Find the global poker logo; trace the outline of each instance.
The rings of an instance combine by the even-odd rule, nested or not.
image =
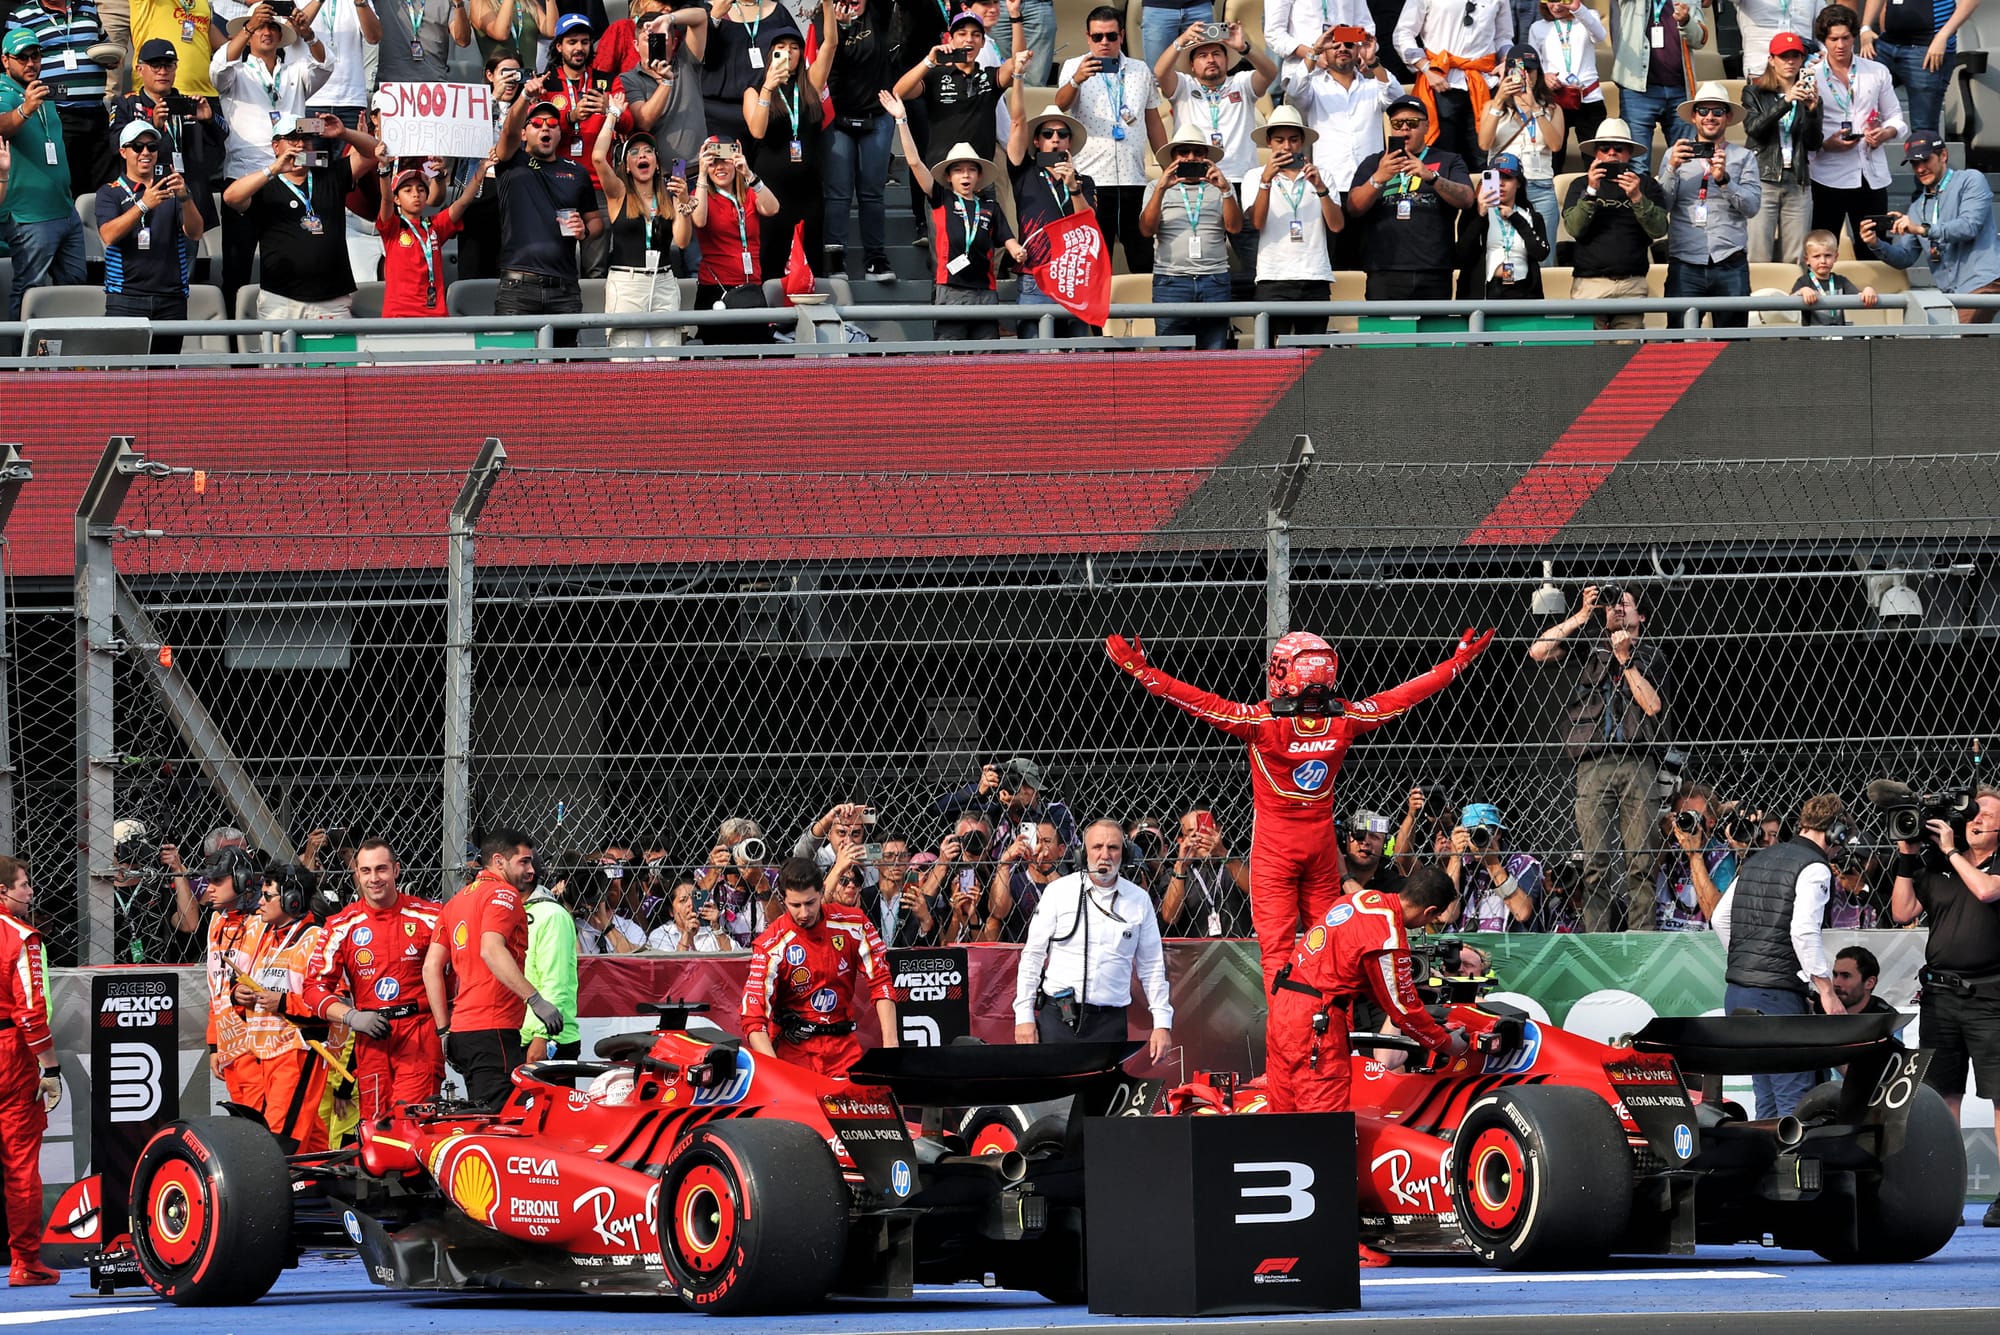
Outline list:
[[[1298,765],[1292,772],[1292,778],[1295,786],[1304,792],[1316,792],[1325,785],[1329,778],[1328,767],[1324,760],[1313,759]]]

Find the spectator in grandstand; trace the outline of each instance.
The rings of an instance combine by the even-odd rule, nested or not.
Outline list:
[[[1061,799],[1044,799],[1046,781],[1040,764],[1026,757],[1015,757],[1005,762],[982,765],[978,781],[939,797],[933,805],[937,814],[950,817],[969,810],[986,815],[998,844],[1012,843],[1023,823],[1053,820],[1065,849],[1075,846],[1077,830],[1074,815]]]
[[[1362,160],[1384,149],[1383,114],[1403,93],[1378,60],[1373,34],[1357,24],[1345,23],[1329,28],[1319,40],[1311,63],[1287,62],[1285,92],[1287,104],[1296,108],[1317,138],[1312,155],[1324,181],[1342,205]],[[1335,239],[1333,256],[1335,269],[1359,268],[1360,228],[1348,227]]]
[[[1663,201],[1669,212],[1669,266],[1664,294],[1671,297],[1749,296],[1748,225],[1762,206],[1762,187],[1755,158],[1748,148],[1725,141],[1725,130],[1743,116],[1721,83],[1705,83],[1677,110],[1682,121],[1696,126],[1696,137],[1674,140],[1659,175]],[[1718,313],[1711,317],[1715,327],[1747,327],[1748,312]]]
[[[450,188],[453,195],[478,182],[472,200],[461,217],[458,247],[457,278],[498,278],[501,223],[496,159],[488,158],[456,158]],[[524,88],[522,55],[512,47],[495,47],[485,59],[484,78],[491,95],[496,126],[503,122]]]
[[[1288,82],[1311,68],[1318,61],[1328,35],[1334,28],[1351,29],[1361,34],[1354,42],[1366,40],[1372,48],[1377,31],[1376,21],[1365,0],[1269,0],[1263,11],[1263,35],[1270,58],[1278,62],[1283,76]]]
[[[1543,292],[1540,264],[1549,256],[1551,232],[1545,231],[1539,211],[1528,204],[1522,162],[1511,153],[1498,153],[1489,160],[1489,175],[1497,177],[1497,185],[1488,187],[1483,176],[1478,203],[1479,224],[1460,228],[1457,296],[1462,298],[1541,299]]]
[[[650,933],[646,941],[647,948],[668,953],[710,953],[726,951],[735,947],[721,926],[721,911],[712,894],[698,889],[692,880],[684,878],[675,882],[668,894],[668,919]]]
[[[527,922],[527,943],[521,971],[533,989],[559,1009],[563,1026],[552,1035],[536,1009],[529,1009],[523,1017],[519,1036],[526,1061],[573,1059],[580,1055],[581,1036],[577,1021],[579,927],[557,892],[544,882],[538,882],[523,906]]]
[[[388,185],[382,190],[375,228],[384,246],[382,316],[444,318],[446,310],[443,244],[461,230],[461,220],[483,185],[484,172],[474,173],[451,204],[426,220],[423,209],[431,184],[422,169],[406,169],[389,178],[390,164],[386,158],[377,165],[377,177]],[[491,155],[484,162],[492,166]]]
[[[931,944],[939,922],[948,909],[923,891],[907,838],[898,832],[884,832],[881,837],[881,855],[875,869],[879,876],[873,891],[863,887],[863,905],[868,907],[884,941],[893,948]]]
[[[1648,168],[1655,128],[1669,143],[1688,132],[1673,111],[1695,88],[1691,52],[1707,44],[1710,30],[1699,0],[1610,0],[1609,30],[1613,61],[1613,82],[1618,86],[1621,127],[1635,145],[1634,159],[1642,169]],[[1589,146],[1579,143],[1580,150],[1589,153]]]
[[[1230,299],[1229,260],[1231,241],[1243,227],[1242,210],[1235,191],[1219,166],[1222,151],[1197,124],[1184,122],[1156,155],[1163,172],[1153,186],[1140,217],[1140,231],[1156,245],[1151,297],[1155,303],[1224,303]],[[1228,317],[1162,316],[1155,323],[1160,336],[1193,335],[1197,350],[1221,350],[1230,333]]]
[[[1667,713],[1672,694],[1665,652],[1640,637],[1645,619],[1631,590],[1611,589],[1616,595],[1602,604],[1601,632],[1582,647],[1564,714],[1563,748],[1576,766],[1576,818],[1583,851],[1589,859],[1579,890],[1586,932],[1614,931],[1612,858],[1614,836],[1622,841],[1626,873],[1626,930],[1654,930],[1655,917],[1650,848],[1656,804],[1652,792],[1665,742]],[[1600,607],[1598,585],[1586,586],[1578,612],[1544,630],[1527,651],[1534,662],[1548,664],[1570,657],[1570,638],[1591,625]]]
[[[17,320],[25,292],[33,287],[81,285],[85,279],[85,237],[70,188],[71,178],[61,123],[49,100],[53,91],[41,75],[42,54],[34,32],[26,28],[14,28],[0,42],[0,138],[9,141],[11,164],[5,191],[0,194],[0,240],[4,240],[12,258],[13,280],[7,303],[7,320]]]
[[[1822,144],[1818,85],[1800,79],[1805,57],[1804,40],[1787,29],[1771,39],[1769,63],[1744,89],[1744,132],[1747,143],[1754,150],[1763,191],[1763,204],[1750,223],[1748,252],[1750,263],[1787,262],[1803,253],[1806,234],[1812,225],[1810,154]]]
[[[1205,36],[1209,6],[1204,1],[1200,21],[1156,52],[1148,42],[1158,86],[1172,107],[1177,126],[1193,124],[1204,133],[1211,144],[1221,149],[1220,169],[1233,191],[1241,188],[1258,172],[1258,142],[1252,137],[1258,121],[1258,102],[1278,79],[1278,67],[1252,44],[1238,23],[1227,24],[1227,37],[1219,41]],[[1244,274],[1255,272],[1259,248],[1256,230],[1246,227],[1229,238]],[[1248,284],[1234,292],[1240,296],[1249,296]],[[1231,70],[1240,61],[1250,67]]]
[[[213,48],[222,26],[219,16],[213,15],[208,0],[129,0],[130,42],[136,49],[157,38],[174,44],[180,59],[175,90],[192,96],[213,97],[217,94],[209,75]]]
[[[1511,47],[1505,54],[1502,76],[1478,125],[1478,142],[1481,152],[1489,156],[1503,153],[1515,159],[1514,173],[1518,190],[1540,220],[1539,232],[1545,243],[1555,236],[1558,211],[1554,188],[1553,146],[1567,141],[1563,110],[1553,102],[1537,48],[1524,42]]]
[[[547,70],[525,90],[550,102],[561,115],[558,142],[560,155],[584,167],[591,187],[601,195],[601,185],[589,151],[608,112],[609,94],[616,85],[614,76],[591,69],[594,47],[592,20],[581,13],[568,12],[558,17]],[[579,252],[580,277],[597,278],[605,277],[609,247],[608,232],[584,237]],[[629,115],[618,128],[622,131],[630,128]]]
[[[1860,231],[1862,219],[1882,213],[1886,208],[1890,169],[1884,146],[1910,132],[1897,102],[1888,69],[1856,54],[1857,17],[1845,4],[1828,4],[1814,20],[1814,32],[1824,51],[1809,67],[1820,96],[1822,143],[1809,157],[1813,194],[1813,227],[1839,235],[1843,223],[1854,228],[1857,246],[1865,243]]]
[[[1865,305],[1872,308],[1878,304],[1878,295],[1872,285],[1858,288],[1848,279],[1834,272],[1838,254],[1838,241],[1830,231],[1812,231],[1805,236],[1803,248],[1803,271],[1792,290],[1807,307],[1803,323],[1812,326],[1838,326],[1850,323],[1844,310],[1817,309],[1822,296],[1859,296]]]
[[[709,134],[747,143],[748,132],[743,115],[743,93],[762,84],[766,72],[769,43],[778,33],[789,32],[804,39],[793,13],[777,0],[731,0],[725,5],[712,6],[709,36],[704,50],[701,85]]]
[[[1426,109],[1432,131],[1427,142],[1469,164],[1484,163],[1478,143],[1478,125],[1486,110],[1502,53],[1512,46],[1516,35],[1511,0],[1408,0],[1394,29],[1394,44],[1405,62],[1416,74],[1412,93]]]
[[[768,922],[768,901],[775,886],[775,871],[770,867],[769,846],[757,821],[744,817],[732,817],[723,821],[706,865],[696,875],[697,886],[718,895],[728,933],[740,945],[747,946]]]
[[[1577,300],[1645,298],[1651,246],[1669,233],[1670,217],[1657,181],[1632,165],[1639,147],[1622,119],[1607,118],[1595,138],[1579,146],[1593,158],[1585,177],[1572,182],[1564,204],[1563,222],[1576,240],[1573,268],[1572,295]],[[1599,329],[1638,329],[1644,325],[1643,314],[1600,315],[1595,322]]]
[[[1213,938],[1246,937],[1251,934],[1249,899],[1250,879],[1247,863],[1231,853],[1209,808],[1187,810],[1180,819],[1175,854],[1158,909],[1162,935],[1178,938]]]
[[[1526,40],[1540,52],[1551,101],[1563,111],[1564,134],[1550,141],[1552,170],[1560,175],[1566,168],[1569,135],[1573,132],[1580,145],[1594,137],[1605,116],[1605,101],[1597,59],[1597,45],[1610,39],[1599,14],[1579,0],[1558,0],[1538,6],[1542,17],[1529,29]]]
[[[822,224],[825,206],[820,166],[825,132],[823,97],[836,43],[822,39],[815,60],[806,63],[803,38],[796,32],[777,31],[759,36],[767,57],[761,82],[743,93],[743,113],[750,138],[744,140],[754,171],[778,199],[779,209],[761,229],[761,271],[772,278],[786,274],[795,231],[802,223],[805,261],[817,273],[824,270]]]
[[[1817,794],[1802,804],[1798,837],[1753,859],[1742,868],[1729,895],[1725,1011],[1749,1010],[1768,1015],[1807,1014],[1809,996],[1816,993],[1821,1010],[1830,1015],[1845,1014],[1845,1007],[1832,987],[1831,969],[1824,952],[1820,926],[1833,873],[1829,858],[1845,840],[1844,806],[1836,794]],[[1789,1115],[1815,1082],[1812,1072],[1753,1075],[1757,1117],[1765,1118]]]
[[[639,130],[614,147],[617,120],[625,108],[624,94],[614,94],[593,146],[593,161],[606,203],[610,243],[605,294],[606,313],[629,312],[661,313],[680,310],[680,287],[677,275],[695,238],[686,180],[676,173],[663,177],[659,151],[653,133]],[[612,347],[678,347],[683,339],[680,327],[660,328],[612,328],[607,339]]]
[[[308,25],[302,51],[297,25],[304,15],[294,14],[289,24],[273,14],[268,3],[259,3],[248,15],[230,22],[228,41],[215,49],[209,72],[228,131],[222,174],[226,191],[235,182],[251,179],[260,187],[267,179],[258,174],[272,166],[276,118],[292,117],[310,126],[315,136],[321,121],[306,116],[307,101],[328,81],[332,71],[325,47]],[[222,216],[222,286],[227,306],[233,311],[236,291],[248,282],[259,244],[256,222],[233,208]],[[345,245],[344,212],[337,210],[325,215],[327,235]]]
[[[956,942],[964,932],[975,938],[984,930],[985,881],[991,876],[995,851],[990,820],[981,813],[969,811],[958,816],[953,832],[940,841],[935,862],[925,871],[920,889],[926,897],[935,901],[952,916],[952,924],[940,929],[940,940],[947,944]]]
[[[1076,170],[1092,177],[1097,185],[1096,213],[1108,246],[1114,241],[1123,248],[1129,272],[1152,273],[1154,248],[1138,221],[1146,202],[1146,152],[1162,148],[1168,139],[1160,111],[1160,96],[1156,78],[1144,62],[1124,57],[1124,8],[1101,4],[1086,15],[1087,54],[1066,60],[1060,71],[1056,101],[1058,108],[1077,117],[1089,135],[1075,157]]]
[[[504,315],[564,314],[582,311],[579,243],[603,234],[604,220],[585,169],[560,154],[563,113],[543,91],[516,98],[504,119],[495,155],[501,221],[500,280],[495,293],[495,312]],[[575,346],[576,330],[558,330],[554,338],[559,346]]]
[[[1268,123],[1252,132],[1255,145],[1271,150],[1262,171],[1242,186],[1247,217],[1242,233],[1255,237],[1257,245],[1254,296],[1259,303],[1328,300],[1334,279],[1329,237],[1342,231],[1346,218],[1309,150],[1319,135],[1306,125],[1295,106],[1276,107]],[[1326,318],[1271,315],[1271,337],[1326,332]]]
[[[981,7],[993,11],[987,21],[990,42],[996,53],[1010,53],[1018,49],[1028,51],[1029,59],[1017,73],[1017,80],[1038,87],[1050,86],[1054,69],[1054,56],[1057,45],[1057,21],[1052,0],[1006,0],[1004,6],[997,0],[979,0]]]
[[[362,128],[361,118],[369,103],[371,50],[382,40],[382,23],[370,0],[353,0],[353,4],[335,0],[314,0],[298,7],[298,15],[321,36],[332,72],[308,103],[306,111],[311,114],[335,114],[350,128]]]
[[[1907,213],[1891,213],[1888,233],[1885,237],[1872,219],[1860,222],[1860,238],[1893,266],[1906,269],[1926,258],[1937,288],[1948,294],[2000,294],[2000,237],[1996,237],[1992,189],[1981,171],[1950,169],[1946,143],[1937,136],[1919,134],[1906,142],[1904,162],[1912,166],[1918,184]],[[2000,310],[1958,308],[1959,323],[1991,323]]]
[[[1708,930],[1719,903],[1737,878],[1738,860],[1733,850],[1715,834],[1715,795],[1706,785],[1684,781],[1672,798],[1662,824],[1667,843],[1678,847],[1672,858],[1661,858],[1654,875],[1655,922],[1658,930],[1672,932]]]
[[[387,5],[379,16],[378,82],[442,81],[450,78],[451,47],[465,48],[472,44],[472,26],[466,0],[405,0]]]
[[[630,112],[628,129],[653,135],[660,164],[681,163],[691,192],[694,187],[694,166],[708,133],[705,109],[700,90],[701,66],[710,32],[707,9],[692,6],[668,12],[662,3],[656,3],[637,34],[634,63],[618,71],[620,88]],[[599,42],[595,59],[603,70],[611,43],[609,38]],[[653,39],[658,38],[665,55],[655,59]]]
[[[761,307],[765,304],[761,288],[762,219],[778,213],[778,198],[753,174],[738,142],[711,136],[702,148],[699,160],[700,173],[691,215],[701,256],[695,305],[697,309]],[[722,340],[765,341],[768,333],[733,330],[721,334]]]
[[[824,141],[824,226],[829,272],[845,274],[851,211],[857,208],[865,276],[874,281],[892,281],[895,275],[888,255],[885,191],[896,133],[894,123],[881,106],[878,94],[893,87],[892,25],[896,18],[895,0],[838,0],[832,10],[836,24],[833,63],[828,76],[828,93],[835,115]]]
[[[897,80],[893,93],[905,101],[923,100],[933,149],[956,143],[968,143],[980,158],[992,160],[998,148],[996,112],[1002,96],[1026,63],[1025,47],[1015,52],[1017,58],[991,69],[981,66],[978,59],[987,41],[985,22],[978,13],[966,9],[951,16],[945,43],[928,52]],[[1021,29],[1016,29],[1016,41],[1025,39]],[[923,161],[921,151],[909,161]]]
[[[1002,848],[989,889],[989,911],[984,940],[1019,943],[1024,940],[1042,891],[1059,876],[1066,849],[1052,820],[1020,824],[1016,837]]]
[[[1910,132],[1940,134],[1942,125],[1942,106],[1957,48],[1955,34],[1979,7],[1980,0],[1955,0],[1948,10],[1936,3],[1906,3],[1902,0],[1865,0],[1858,36],[1859,55],[1883,64],[1909,99]]]
[[[497,50],[510,49],[537,65],[540,44],[553,37],[560,10],[557,0],[470,0],[469,18],[483,61],[490,61]]]
[[[1076,171],[1074,154],[1089,138],[1081,122],[1050,105],[1031,119],[1026,113],[1024,81],[1016,79],[1007,93],[1012,114],[1008,144],[1008,164],[1023,246],[1034,260],[1043,229],[1068,216],[1093,208],[1097,190],[1093,179]],[[1041,291],[1034,275],[1024,268],[1020,275],[1018,304],[1055,305],[1055,297]],[[1065,318],[1056,320],[1056,336],[1073,336],[1084,328],[1076,321]],[[1034,337],[1038,322],[1024,321],[1016,328],[1021,337]]]
[[[32,34],[46,58],[41,77],[50,90],[49,102],[59,122],[70,172],[68,193],[72,197],[92,195],[118,170],[119,157],[109,133],[106,101],[109,85],[106,68],[91,58],[88,51],[107,42],[95,0],[13,0],[4,26]]]
[[[223,122],[217,118],[215,104],[206,98],[172,98],[179,57],[174,43],[154,38],[139,48],[136,62],[137,91],[121,95],[114,104],[111,132],[114,137],[122,134],[126,124],[137,118],[147,120],[162,136],[162,151],[169,168],[197,187],[190,190],[205,230],[219,226],[221,221],[209,183],[222,174],[227,131]]]
[[[343,222],[345,201],[357,175],[368,169],[381,150],[376,140],[329,117],[316,124],[285,114],[269,127],[274,163],[232,181],[223,194],[225,205],[248,221],[260,258],[257,318],[265,320],[340,319],[349,317],[355,285],[347,255]],[[345,145],[347,151],[307,165],[315,140]]]
[[[95,192],[95,221],[105,252],[105,315],[165,320],[186,319],[188,283],[194,249],[204,229],[187,181],[178,174],[155,175],[162,148],[162,136],[149,122],[133,120],[120,132],[119,151],[125,165],[113,181]],[[165,355],[180,352],[180,336],[155,335],[152,350]]]
[[[931,202],[931,231],[936,259],[932,302],[939,307],[972,307],[998,304],[996,285],[1000,255],[1010,256],[1018,263],[1025,262],[1026,252],[1012,234],[997,198],[998,168],[968,142],[959,141],[937,162],[927,168],[915,158],[908,159],[912,186]],[[935,322],[935,338],[941,342],[978,342],[998,336],[995,321],[942,317]],[[906,156],[917,151],[901,101],[884,92],[882,103],[895,119]]]
[[[1390,129],[1400,138],[1390,149],[1362,160],[1343,206],[1350,219],[1362,222],[1361,256],[1367,275],[1367,300],[1449,300],[1452,294],[1452,276],[1456,258],[1454,232],[1458,211],[1476,208],[1477,201],[1465,162],[1455,150],[1433,146],[1427,140],[1428,113],[1424,102],[1408,95],[1391,103],[1387,111]]]
[[[1827,0],[1731,0],[1742,41],[1743,77],[1754,82],[1769,68],[1769,59],[1777,54],[1776,43],[1788,35],[1801,41],[1812,34],[1813,21]]]
[[[1541,861],[1526,852],[1509,852],[1504,845],[1505,824],[1496,804],[1480,802],[1465,806],[1451,835],[1452,855],[1443,866],[1456,891],[1456,912],[1446,919],[1463,931],[1500,932],[1525,930],[1537,909],[1543,878]]]

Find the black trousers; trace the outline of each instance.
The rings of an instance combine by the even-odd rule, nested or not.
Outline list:
[[[495,293],[495,315],[573,314],[582,312],[582,297],[580,285],[576,283],[553,283],[502,275]],[[555,330],[554,341],[559,348],[577,346],[577,330]]]
[[[1371,301],[1451,300],[1453,296],[1451,272],[1401,271],[1373,271],[1368,274],[1365,299]]]
[[[221,207],[222,245],[222,274],[221,278],[226,314],[234,318],[238,290],[249,282],[252,269],[258,250],[258,235],[246,213],[225,205]],[[224,182],[225,189],[234,181],[231,177]]]
[[[1324,282],[1289,280],[1260,280],[1255,283],[1254,295],[1257,302],[1328,301],[1331,291],[1330,285]],[[1323,334],[1328,331],[1327,317],[1304,317],[1272,314],[1270,321],[1271,337],[1274,343],[1278,338],[1289,335]]]
[[[1476,119],[1473,114],[1469,92],[1449,88],[1437,92],[1435,96],[1439,134],[1436,143],[1441,148],[1458,154],[1466,163],[1469,171],[1476,174],[1483,169],[1485,156],[1478,144]]]
[[[449,1033],[446,1040],[448,1060],[465,1081],[468,1097],[473,1102],[488,1108],[497,1108],[507,1097],[513,1071],[522,1063],[525,1051],[518,1030],[486,1030]]]
[[[155,320],[184,320],[187,316],[187,297],[180,295],[107,293],[105,314],[109,317],[134,317]],[[180,335],[169,336],[157,333],[152,336],[151,352],[161,355],[173,355],[181,352],[184,339]]]
[[[1862,242],[1859,229],[1861,218],[1881,214],[1887,210],[1888,189],[1870,187],[1864,184],[1854,188],[1838,188],[1825,186],[1815,182],[1812,186],[1812,229],[1832,232],[1838,242],[1843,224],[1852,228],[1854,250],[1857,257],[1864,259],[1873,257],[1873,249]]]
[[[1077,1030],[1073,1031],[1063,1023],[1058,1005],[1045,1001],[1037,1010],[1037,1030],[1040,1041],[1046,1043],[1091,1042],[1122,1042],[1128,1038],[1128,1007],[1085,1007]]]
[[[108,111],[100,104],[81,107],[57,107],[70,169],[72,196],[91,194],[112,178],[121,165],[110,140]]]
[[[1108,248],[1114,241],[1123,246],[1129,272],[1151,274],[1153,267],[1154,248],[1152,240],[1140,234],[1139,221],[1144,207],[1146,188],[1142,186],[1100,186],[1096,190],[1097,205],[1096,214]]]

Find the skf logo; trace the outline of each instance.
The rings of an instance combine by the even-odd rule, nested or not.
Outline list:
[[[1233,1221],[1238,1224],[1262,1224],[1294,1222],[1312,1217],[1317,1205],[1310,1189],[1316,1181],[1315,1171],[1307,1164],[1291,1161],[1262,1161],[1233,1164],[1235,1174],[1262,1177],[1282,1175],[1284,1181],[1278,1185],[1239,1185],[1238,1193],[1244,1202],[1275,1198],[1284,1202],[1280,1209],[1236,1213]]]
[[[1252,1280],[1254,1284],[1280,1284],[1301,1282],[1292,1272],[1298,1263],[1298,1257],[1271,1257],[1260,1262],[1253,1272]]]
[[[1293,784],[1303,792],[1311,793],[1316,792],[1326,784],[1329,776],[1328,765],[1322,760],[1311,760],[1296,766],[1292,773]]]
[[[152,1046],[141,1043],[114,1043],[110,1045],[109,1086],[109,1107],[111,1122],[144,1122],[159,1110],[163,1097],[161,1078],[163,1069],[161,1057]]]

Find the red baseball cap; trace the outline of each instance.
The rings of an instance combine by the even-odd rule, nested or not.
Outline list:
[[[1777,33],[1769,42],[1769,54],[1774,56],[1794,53],[1803,54],[1807,50],[1803,38],[1795,32],[1787,30]]]

